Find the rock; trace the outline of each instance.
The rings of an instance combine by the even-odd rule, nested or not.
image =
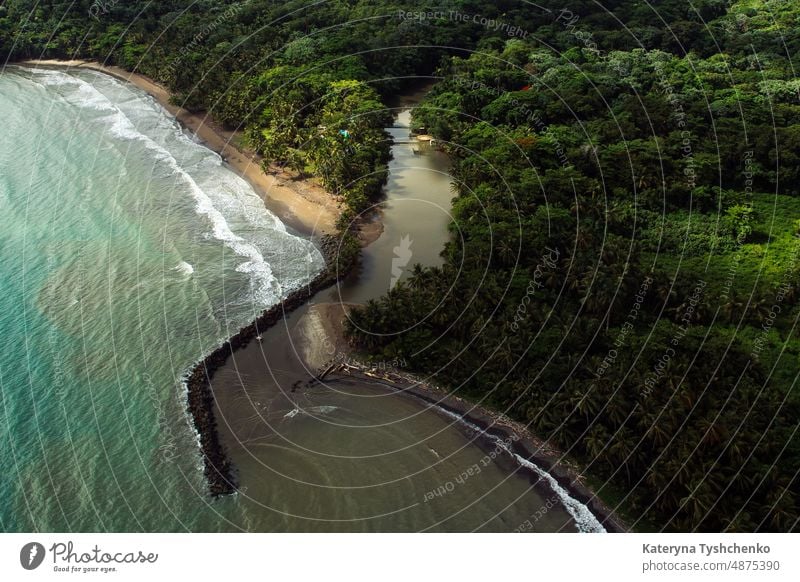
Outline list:
[[[319,291],[335,283],[337,279],[334,274],[339,243],[338,237],[334,235],[324,235],[318,242],[320,250],[326,262],[326,269],[307,285],[293,292],[282,302],[266,310],[256,318],[254,322],[244,327],[195,365],[186,377],[188,410],[199,435],[204,462],[204,474],[208,483],[211,496],[215,497],[234,493],[237,488],[234,468],[230,462],[219,439],[214,414],[214,397],[210,382],[215,372],[224,365],[230,355],[244,347],[253,339],[277,323],[287,314],[300,306]],[[339,278],[344,277],[347,273],[339,273]]]

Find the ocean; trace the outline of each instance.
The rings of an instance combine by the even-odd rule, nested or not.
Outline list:
[[[0,353],[0,460],[4,469],[0,487],[0,528],[5,531],[145,531],[222,530],[236,528],[224,519],[226,502],[214,503],[206,495],[196,435],[186,413],[181,376],[208,351],[293,289],[314,278],[325,261],[310,240],[291,234],[245,181],[228,169],[218,155],[192,140],[152,98],[136,88],[98,72],[9,68],[0,74],[0,110],[5,126],[0,144],[0,273],[0,330],[5,348]]]

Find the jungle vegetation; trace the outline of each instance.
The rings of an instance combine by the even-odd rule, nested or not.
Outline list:
[[[419,268],[384,297],[354,312],[348,329],[352,341],[373,359],[396,358],[460,395],[504,411],[579,462],[599,495],[620,511],[635,528],[684,531],[797,531],[800,471],[797,318],[800,313],[800,85],[794,66],[800,50],[800,4],[786,0],[671,0],[656,3],[625,0],[553,2],[451,0],[430,4],[376,0],[311,2],[176,0],[157,2],[9,0],[0,7],[0,53],[7,58],[92,58],[141,72],[166,84],[183,107],[206,111],[244,134],[246,142],[269,160],[318,179],[347,202],[343,225],[379,198],[385,178],[392,97],[421,78],[438,81],[413,118],[415,125],[433,134],[454,160],[453,236],[440,268]],[[410,11],[439,12],[421,17],[400,16]]]
[[[569,35],[574,45],[556,51],[534,38],[485,42],[476,54],[446,58],[437,73],[441,80],[415,114],[415,123],[442,141],[454,161],[453,236],[441,268],[416,269],[407,280],[354,314],[349,329],[354,342],[376,358],[404,358],[411,368],[462,395],[510,414],[579,460],[601,496],[616,504],[636,528],[687,531],[786,531],[798,529],[800,450],[797,433],[800,411],[797,384],[800,349],[795,327],[800,310],[800,209],[798,171],[800,144],[800,89],[787,44],[796,42],[799,10],[787,14],[787,3],[772,3],[783,21],[776,27],[764,2],[723,5],[709,25],[716,35],[687,24],[681,44],[650,38],[656,47],[628,46],[588,14],[585,21],[570,15],[551,25],[548,38]]]

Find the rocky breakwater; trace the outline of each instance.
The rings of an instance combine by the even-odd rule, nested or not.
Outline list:
[[[243,348],[253,339],[278,322],[288,313],[299,307],[315,294],[345,276],[349,270],[336,263],[341,240],[335,235],[327,235],[320,238],[319,245],[326,262],[326,268],[308,284],[292,292],[281,302],[264,311],[255,321],[244,327],[200,361],[189,371],[185,379],[188,396],[188,409],[199,437],[204,463],[204,473],[209,486],[209,492],[213,497],[234,493],[237,487],[234,469],[219,439],[214,412],[214,392],[211,381],[214,374],[236,350]]]

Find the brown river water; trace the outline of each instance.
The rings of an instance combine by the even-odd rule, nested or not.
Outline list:
[[[498,453],[497,445],[427,404],[373,382],[342,377],[293,391],[295,382],[308,380],[320,362],[336,355],[336,346],[326,344],[314,303],[362,302],[383,294],[415,264],[441,265],[440,251],[447,240],[451,192],[447,158],[437,151],[414,153],[415,144],[409,138],[409,109],[401,109],[394,127],[388,129],[395,141],[383,209],[384,234],[365,250],[362,270],[345,282],[322,293],[264,334],[263,339],[238,352],[213,378],[220,436],[239,474],[241,514],[252,518],[251,528],[278,531],[517,531],[577,531],[576,522],[548,485],[524,471],[510,455]]]

